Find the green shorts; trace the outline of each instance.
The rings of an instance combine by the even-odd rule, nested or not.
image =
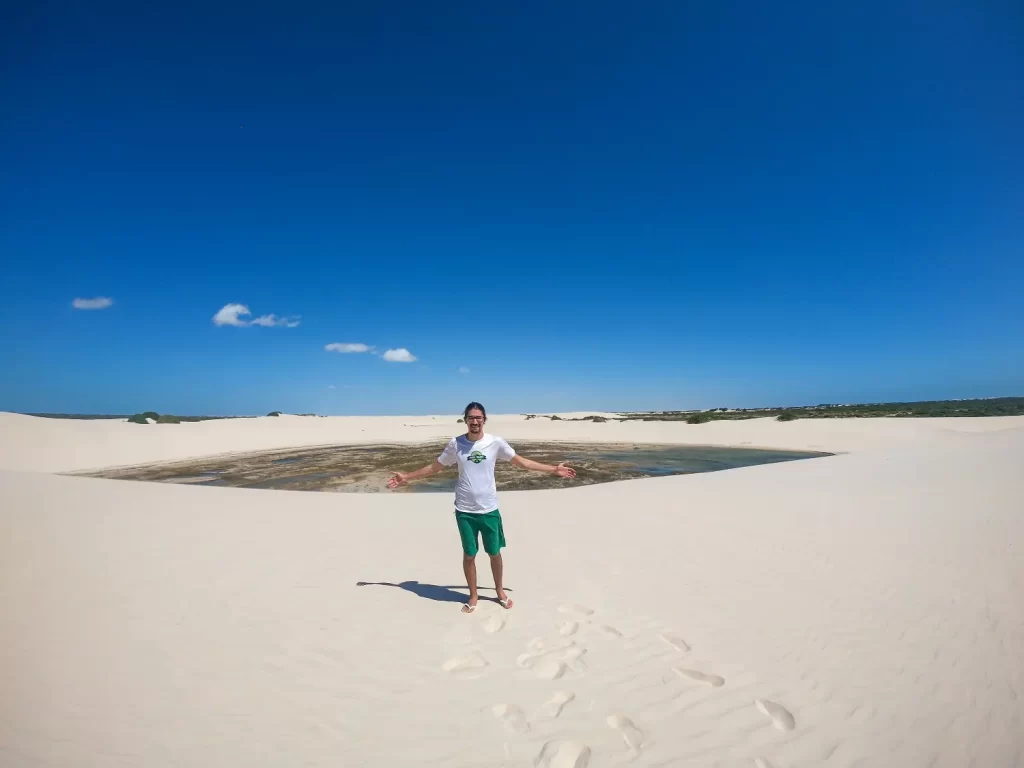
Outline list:
[[[456,510],[455,515],[465,556],[473,557],[479,552],[478,535],[483,541],[483,546],[486,553],[491,556],[499,554],[502,547],[506,545],[501,516],[497,509],[490,512],[480,514],[463,512]]]

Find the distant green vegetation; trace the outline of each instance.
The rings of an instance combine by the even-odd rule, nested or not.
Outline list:
[[[184,422],[196,422],[209,420],[213,420],[237,418],[249,418],[247,417],[194,416],[180,416],[169,414],[159,414],[156,412],[149,411],[141,413],[137,413],[126,418],[129,423],[142,424],[149,424],[151,419],[153,423],[162,424],[178,424]],[[91,417],[94,418],[108,418],[106,417]],[[77,417],[80,418],[89,418],[87,417]]]
[[[758,418],[774,418],[779,421],[815,418],[853,418],[886,417],[892,418],[1013,416],[1024,415],[1024,397],[1004,397],[1002,398],[859,404],[832,404],[779,408],[732,409],[721,407],[699,411],[623,412],[614,417],[594,416],[566,419],[556,415],[546,416],[552,421],[590,421],[595,422],[616,421],[683,421],[694,425],[719,420],[738,420]],[[165,424],[251,417],[241,416],[177,416],[149,411],[132,415],[45,413],[31,413],[26,415],[49,418],[95,420],[102,419],[127,419],[130,423],[147,424],[147,419]],[[527,420],[542,417],[537,414],[524,414]],[[267,416],[280,416],[283,412],[273,411]],[[316,414],[300,414],[312,417]]]
[[[84,414],[62,413],[26,413],[25,415],[43,418],[84,420],[109,420],[126,419],[131,420],[137,417],[142,417],[143,421],[134,423],[145,423],[145,417],[153,418],[156,422],[160,417],[158,413],[151,411],[137,414]],[[196,422],[210,420],[254,418],[250,416],[215,416],[204,415],[200,416],[173,416],[180,422]],[[163,422],[167,423],[178,423],[176,422]]]
[[[108,420],[129,418],[129,414],[106,414],[102,415],[88,414],[56,413],[26,413],[26,415],[43,418],[65,419],[86,420]]]
[[[148,424],[152,422],[157,423],[180,423],[180,419],[172,416],[162,416],[156,412],[148,411],[149,412],[138,413],[131,416],[127,419],[129,423],[142,424]],[[174,421],[166,421],[167,419],[174,419]]]
[[[871,418],[970,417],[1024,415],[1024,396],[985,399],[881,403],[871,404],[827,404],[782,408],[735,409],[717,408],[704,411],[668,411],[644,413],[620,413],[618,419],[628,421],[634,420],[649,421],[685,421],[691,424],[698,424],[718,420],[737,420],[773,417],[780,421],[814,418]]]

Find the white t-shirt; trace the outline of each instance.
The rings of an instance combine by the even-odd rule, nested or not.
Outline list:
[[[439,463],[448,466],[458,463],[459,478],[456,490],[455,507],[457,511],[482,514],[498,509],[494,472],[496,460],[509,461],[515,457],[516,451],[502,438],[485,433],[483,437],[473,443],[463,435],[451,439],[438,458]]]

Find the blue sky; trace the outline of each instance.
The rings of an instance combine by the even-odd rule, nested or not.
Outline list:
[[[691,408],[1024,394],[1024,8],[1009,0],[989,3],[471,3],[260,4],[222,9],[25,3],[4,10],[0,111],[0,410],[244,414],[281,410],[340,414],[454,412],[474,398],[496,411]],[[226,316],[265,324],[217,325],[212,318],[228,304],[243,304],[252,314]],[[74,299],[112,298],[104,309],[75,309]],[[328,351],[328,344],[363,344],[372,352]],[[387,350],[406,350],[415,362],[387,361]]]

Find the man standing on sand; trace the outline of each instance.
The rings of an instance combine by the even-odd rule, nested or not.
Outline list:
[[[514,606],[502,587],[503,563],[500,549],[506,545],[501,517],[498,509],[494,473],[497,460],[511,461],[514,465],[525,469],[553,474],[570,479],[575,478],[575,470],[561,463],[556,466],[542,464],[519,456],[503,438],[483,433],[487,415],[484,406],[472,401],[463,412],[468,433],[451,439],[438,458],[431,464],[410,473],[396,473],[388,482],[388,487],[394,489],[407,482],[435,474],[456,463],[459,469],[459,478],[456,490],[455,515],[463,547],[463,568],[470,594],[469,599],[462,609],[463,613],[472,613],[478,604],[477,575],[475,558],[479,547],[478,538],[482,538],[485,551],[489,555],[498,601],[507,610]]]

